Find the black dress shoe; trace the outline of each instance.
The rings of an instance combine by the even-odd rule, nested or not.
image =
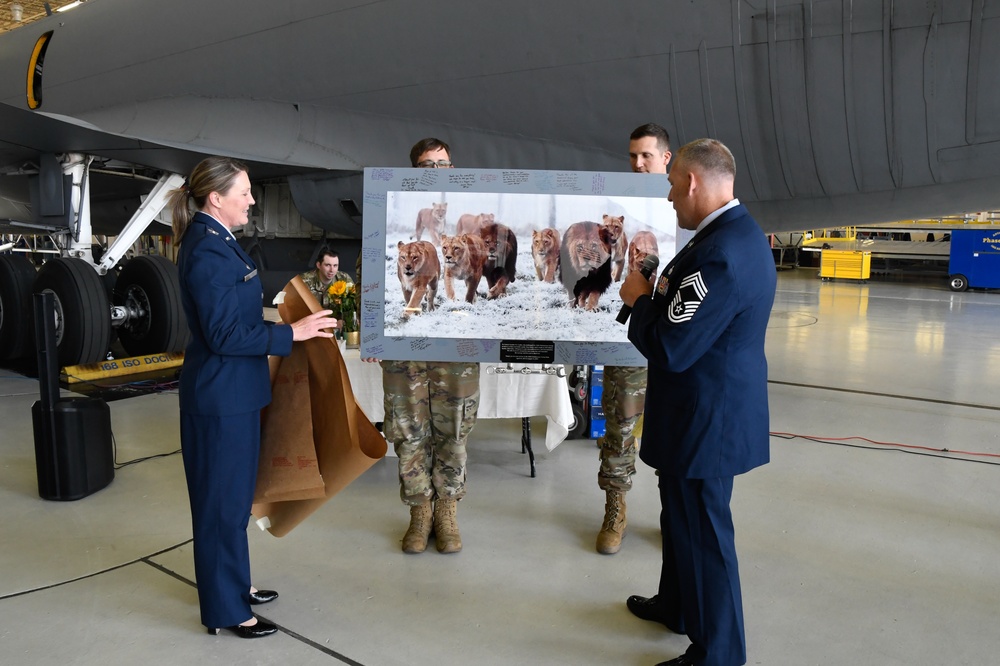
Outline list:
[[[249,597],[249,603],[252,605],[259,605],[271,602],[279,596],[277,592],[272,590],[258,590],[255,592],[250,592]]]
[[[655,666],[695,666],[696,662],[685,653],[676,658],[659,663]]]
[[[274,624],[258,619],[257,623],[249,626],[239,625],[229,626],[224,628],[234,633],[241,638],[258,638],[273,634],[277,632],[277,628]],[[218,635],[220,628],[208,628],[208,633],[214,635]]]
[[[684,634],[683,628],[679,626],[673,626],[665,617],[665,613],[661,607],[657,596],[647,598],[637,595],[633,595],[627,598],[626,604],[631,613],[641,619],[660,623],[675,633]],[[677,662],[682,664],[688,662]]]

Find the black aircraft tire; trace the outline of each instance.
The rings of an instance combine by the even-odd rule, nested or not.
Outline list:
[[[574,420],[568,429],[567,439],[578,439],[584,436],[587,430],[587,420],[582,405],[572,402],[572,409]]]
[[[83,260],[72,258],[51,259],[40,268],[32,292],[39,293],[48,290],[54,293],[56,310],[56,333],[59,363],[62,367],[97,362],[106,358],[111,336],[110,307],[103,279],[92,266]]]
[[[0,360],[18,359],[29,356],[34,349],[34,330],[32,285],[36,277],[36,270],[29,260],[22,255],[0,254]]]
[[[147,354],[181,351],[187,345],[190,335],[180,298],[180,288],[177,267],[167,258],[156,255],[140,255],[128,261],[118,277],[114,289],[114,304],[139,313],[139,318],[127,322],[117,329],[118,338],[127,352],[135,356]]]

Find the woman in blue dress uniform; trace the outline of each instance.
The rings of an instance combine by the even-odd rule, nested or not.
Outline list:
[[[182,302],[191,334],[180,379],[181,444],[192,514],[195,568],[202,622],[213,634],[226,627],[242,638],[255,638],[276,632],[275,625],[256,619],[249,606],[274,600],[277,592],[253,589],[250,578],[248,544],[246,532],[256,482],[260,437],[260,411],[271,399],[267,355],[289,355],[293,342],[318,337],[332,338],[329,310],[320,311],[290,325],[273,325],[263,320],[263,290],[254,262],[240,247],[230,231],[247,223],[250,206],[254,204],[246,166],[230,158],[210,157],[198,164],[183,187],[173,193],[171,201],[175,244],[181,245],[178,261]]]

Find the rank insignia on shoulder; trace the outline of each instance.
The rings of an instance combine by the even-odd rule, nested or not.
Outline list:
[[[220,236],[219,232],[211,227],[206,226],[206,230],[210,233],[217,236]]]
[[[682,279],[678,289],[668,309],[668,318],[671,323],[681,323],[690,321],[708,293],[708,289],[699,271]]]

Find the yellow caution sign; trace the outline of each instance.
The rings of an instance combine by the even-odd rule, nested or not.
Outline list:
[[[88,364],[69,366],[62,369],[62,379],[68,383],[75,383],[148,372],[182,365],[184,356],[183,352],[172,352],[146,355],[119,359],[109,360]]]

